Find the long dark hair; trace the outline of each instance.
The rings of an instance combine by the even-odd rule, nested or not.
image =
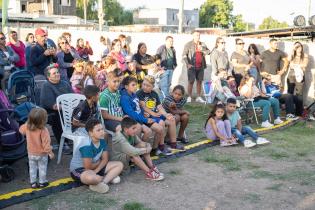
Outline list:
[[[249,56],[251,54],[250,49],[251,47],[254,51],[255,56],[256,55],[260,55],[260,54],[256,45],[252,43],[252,44],[249,45],[248,50]]]
[[[224,104],[219,103],[218,105],[217,103],[210,113],[205,123],[204,128],[206,128],[206,126],[210,118],[214,118],[215,116],[215,112],[219,109],[223,109],[224,111],[224,116],[223,114],[222,119],[223,121],[227,119],[226,112],[225,113],[225,108]]]
[[[298,42],[295,42],[293,46],[297,44],[299,44],[300,45],[302,49],[301,54],[301,60],[305,59],[304,58],[304,50],[303,46],[301,42],[297,41]],[[294,48],[294,50],[293,54],[291,58],[292,60],[296,57],[297,53],[296,52],[296,48]]]
[[[141,47],[144,45],[146,45],[144,42],[140,42],[137,47],[137,53],[140,54],[140,52],[139,52]]]

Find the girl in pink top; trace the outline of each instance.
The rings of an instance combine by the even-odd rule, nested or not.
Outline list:
[[[47,113],[45,109],[41,108],[33,108],[29,114],[27,122],[21,126],[19,130],[22,135],[26,135],[28,156],[29,162],[30,183],[32,188],[36,188],[40,187],[40,188],[48,186],[49,184],[46,178],[48,159],[48,155],[51,159],[54,157],[54,153],[52,151],[50,135],[48,130],[45,126],[47,122]],[[37,170],[39,173],[39,181],[37,184]]]
[[[118,39],[114,39],[112,42],[112,50],[109,54],[108,56],[110,56],[116,60],[118,67],[119,68],[123,71],[125,71],[127,68],[127,64],[126,64],[124,55],[121,52],[121,43]]]
[[[10,34],[9,39],[10,37],[10,41],[7,45],[11,47],[19,57],[19,61],[15,63],[15,66],[20,69],[24,69],[26,65],[25,52],[25,46],[23,42],[18,40],[17,33],[16,31],[11,31]]]

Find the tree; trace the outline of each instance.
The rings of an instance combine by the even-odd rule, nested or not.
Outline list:
[[[278,20],[274,19],[270,16],[268,17],[263,19],[263,21],[261,25],[259,25],[259,29],[261,30],[272,29],[280,28],[284,28],[288,27],[288,24],[285,22],[279,22]]]
[[[132,24],[133,22],[133,15],[132,11],[126,10],[124,10],[124,9],[117,0],[103,0],[105,19],[108,23],[108,25],[121,25]],[[98,0],[77,0],[77,15],[82,18],[84,17],[84,1],[88,2],[87,3],[87,19],[90,20],[98,20],[97,4]]]
[[[231,25],[233,16],[232,13],[233,7],[233,3],[229,0],[207,0],[200,8],[199,19],[200,23],[200,27],[210,27],[219,26],[224,28],[228,28]]]
[[[242,32],[246,30],[247,28],[247,23],[244,22],[242,16],[243,15],[237,15],[233,17],[233,21],[232,22],[233,26],[233,30],[236,32]]]

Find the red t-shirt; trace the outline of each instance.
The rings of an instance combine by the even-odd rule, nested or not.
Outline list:
[[[25,67],[26,63],[25,54],[25,46],[23,42],[19,41],[20,45],[19,47],[18,47],[14,45],[10,42],[6,45],[10,46],[19,57],[19,61],[15,63],[15,66],[18,67]]]
[[[195,58],[195,69],[201,69],[202,65],[202,53],[200,50],[199,52],[196,45]]]

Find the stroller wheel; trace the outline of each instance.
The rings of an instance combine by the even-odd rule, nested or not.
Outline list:
[[[5,183],[12,181],[15,177],[15,175],[14,170],[10,167],[4,167],[0,169],[0,171],[1,181]]]

